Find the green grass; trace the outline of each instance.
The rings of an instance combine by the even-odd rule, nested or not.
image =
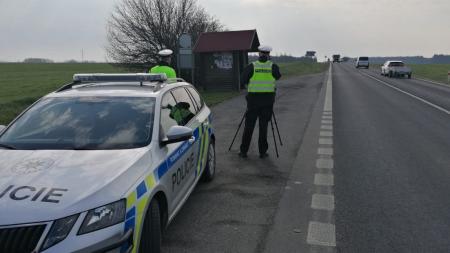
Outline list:
[[[213,106],[218,104],[222,102],[240,94],[239,92],[235,91],[204,91],[200,90],[201,95],[205,102],[208,106]]]
[[[107,64],[58,64],[34,64],[12,63],[0,63],[0,124],[7,124],[15,117],[27,107],[35,101],[46,94],[53,91],[72,80],[73,74],[78,73],[103,73],[126,72],[126,70]],[[325,71],[329,64],[317,63],[297,63],[279,64],[284,78],[300,75],[318,73]],[[233,97],[241,93],[234,91],[201,91],[203,98],[210,107]]]
[[[42,96],[54,90],[71,81],[74,73],[103,73],[122,72],[124,71],[109,64],[33,64],[11,63],[0,64],[0,124],[6,124],[27,107]]]
[[[292,63],[283,63],[279,64],[280,70],[284,78],[303,75],[320,73],[325,71],[328,69],[329,65],[328,63],[308,63],[298,62],[294,62]]]
[[[450,70],[450,64],[413,64],[415,65],[410,65],[413,71],[413,76],[417,76],[416,77],[428,79],[443,83],[447,83],[448,85],[448,73]]]

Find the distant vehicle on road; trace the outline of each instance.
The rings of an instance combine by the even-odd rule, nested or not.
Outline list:
[[[412,76],[412,72],[411,68],[407,67],[402,61],[386,61],[382,67],[381,68],[381,75],[387,76],[390,77],[403,77],[407,76],[409,80]]]
[[[358,57],[355,65],[356,68],[364,68],[368,69],[369,67],[369,57],[361,56],[362,57]]]
[[[340,56],[341,55],[337,54],[332,56],[333,60],[333,62],[340,62]]]

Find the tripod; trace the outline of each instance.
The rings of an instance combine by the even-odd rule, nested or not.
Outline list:
[[[279,130],[277,121],[275,115],[275,114],[272,110],[272,116],[270,121],[273,137],[277,158],[279,157],[278,148],[276,139],[275,134],[274,124],[275,122],[275,126],[278,136],[281,147],[283,144]],[[247,111],[246,111],[243,116],[239,124],[232,141],[230,145],[228,150],[230,151],[232,147],[239,132],[243,122],[246,117],[247,113]]]

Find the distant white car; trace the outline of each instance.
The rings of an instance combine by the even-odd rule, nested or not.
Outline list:
[[[356,68],[364,68],[368,69],[369,67],[369,57],[367,57],[361,56],[363,57],[358,57],[358,58],[355,65]]]
[[[384,64],[381,68],[381,75],[382,75],[390,77],[407,77],[410,79],[412,75],[412,71],[411,68],[407,67],[402,61],[388,61],[384,63]]]
[[[165,75],[151,74],[82,74],[74,76],[74,82],[40,99],[6,127],[0,125],[0,253],[35,252],[43,253],[90,252],[137,253],[160,252],[161,233],[187,200],[199,180],[211,181],[215,173],[214,131],[211,125],[211,112],[194,87],[180,79],[168,80]]]

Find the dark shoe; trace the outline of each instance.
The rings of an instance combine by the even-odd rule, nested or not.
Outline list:
[[[261,153],[259,157],[262,159],[266,158],[267,156],[268,158],[268,154],[267,153],[263,153],[262,155]]]
[[[239,155],[239,157],[243,158],[247,158],[248,157],[246,153],[239,152],[241,153],[237,154]]]

